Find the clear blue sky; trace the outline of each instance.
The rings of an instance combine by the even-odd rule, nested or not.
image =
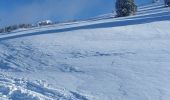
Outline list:
[[[53,21],[73,20],[74,19],[88,19],[88,18],[103,14],[112,12],[113,8],[114,10],[115,0],[0,0],[0,27],[1,27],[14,24],[25,23],[34,23],[38,21],[43,20],[49,19]],[[139,5],[144,3],[144,1],[148,2],[149,0],[136,0],[136,2],[140,1]]]

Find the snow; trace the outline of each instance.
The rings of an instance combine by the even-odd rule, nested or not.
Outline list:
[[[114,19],[110,18],[111,14],[107,14],[96,19],[71,23],[66,23],[48,26],[15,32],[8,34],[4,34],[0,36],[0,99],[5,100],[169,100],[170,98],[170,33],[169,29],[170,23],[170,8],[164,8],[162,3],[150,5],[139,7],[138,15]]]
[[[48,84],[47,84],[42,81],[40,81],[30,82],[23,79],[15,79],[4,76],[1,75],[0,82],[0,92],[3,99],[18,100],[52,100],[53,98],[58,99],[58,98],[62,100],[86,100],[86,98],[80,95],[75,92],[69,92],[65,90],[58,90],[50,88],[47,88]]]

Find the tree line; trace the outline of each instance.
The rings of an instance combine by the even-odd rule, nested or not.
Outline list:
[[[13,31],[19,29],[25,28],[29,28],[41,26],[51,25],[54,23],[52,21],[48,20],[46,21],[41,21],[36,24],[32,25],[34,24],[26,24],[12,25],[8,26],[0,29],[0,33],[5,33]]]
[[[16,30],[20,28],[31,28],[33,26],[30,24],[21,24],[17,25],[13,25],[5,27],[0,29],[0,33],[4,33],[9,32]]]

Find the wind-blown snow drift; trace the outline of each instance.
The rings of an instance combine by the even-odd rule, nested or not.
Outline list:
[[[85,21],[52,26],[13,33],[0,36],[0,98],[4,99],[21,100],[27,99],[32,100],[59,100],[134,100],[170,100],[170,28],[169,30],[170,23],[170,8],[164,8],[162,4],[158,4],[156,5],[152,5],[141,7],[136,16],[127,17],[125,18],[109,19],[105,19],[97,21]]]

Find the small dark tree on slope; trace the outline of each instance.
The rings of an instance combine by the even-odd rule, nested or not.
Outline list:
[[[170,8],[170,0],[164,0],[166,8],[167,7],[169,6]]]
[[[121,17],[125,16],[134,15],[135,14],[137,10],[137,6],[135,5],[134,0],[117,0],[116,3],[116,9],[117,17]]]

